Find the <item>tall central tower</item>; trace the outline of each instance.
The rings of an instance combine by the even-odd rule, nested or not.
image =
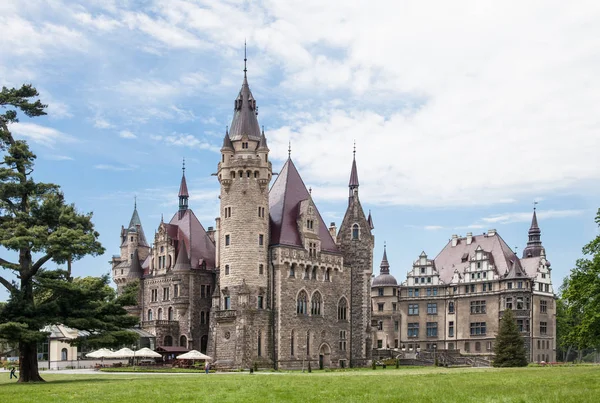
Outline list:
[[[264,133],[259,127],[256,102],[249,88],[245,67],[242,87],[234,103],[234,112],[230,130],[225,134],[217,174],[220,185],[220,217],[218,221],[218,249],[219,281],[218,288],[213,296],[214,310],[212,352],[219,366],[248,367],[257,361],[265,363],[272,360],[270,312],[268,256],[269,238],[269,206],[268,197],[269,185],[272,175],[272,167],[268,157],[269,151]]]

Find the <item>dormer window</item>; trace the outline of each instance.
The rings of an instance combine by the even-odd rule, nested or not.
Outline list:
[[[354,240],[358,240],[359,238],[359,226],[358,224],[354,224],[352,227],[352,239]]]
[[[248,142],[242,142],[242,149],[248,149]]]
[[[314,221],[309,219],[306,224],[307,228],[307,229],[311,229],[311,231],[314,227]]]

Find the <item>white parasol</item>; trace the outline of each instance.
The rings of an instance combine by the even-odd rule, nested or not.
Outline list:
[[[212,358],[196,350],[192,350],[188,352],[183,354],[176,357],[177,359],[188,360],[212,360]]]
[[[135,357],[135,352],[132,350],[128,348],[123,348],[113,353],[108,357],[113,358],[131,358]]]
[[[139,350],[135,351],[135,357],[150,358],[161,358],[162,356],[161,354],[154,351],[146,347]]]
[[[101,349],[86,354],[86,357],[91,358],[106,358],[111,357],[111,356],[113,352],[110,350],[105,348],[101,348]]]

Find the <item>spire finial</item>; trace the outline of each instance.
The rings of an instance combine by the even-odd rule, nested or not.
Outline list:
[[[386,241],[384,241],[384,251],[386,248]]]
[[[183,157],[182,168],[183,175],[185,175],[185,157]]]
[[[309,187],[309,194],[312,195],[312,187]]]
[[[534,212],[536,210],[536,206],[539,202],[534,200],[533,204],[534,208],[533,206]]]
[[[244,47],[244,77],[246,77],[247,69],[247,64],[246,66],[247,60],[247,47],[246,40],[245,38]]]
[[[137,209],[137,195],[134,195],[134,210]]]
[[[355,159],[356,149],[356,140],[354,140],[353,154],[353,158]]]
[[[228,135],[229,134],[228,131],[228,126],[226,126],[226,134]]]
[[[288,158],[291,158],[291,140],[289,141],[288,152]]]

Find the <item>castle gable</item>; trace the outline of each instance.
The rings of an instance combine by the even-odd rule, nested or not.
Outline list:
[[[305,248],[302,234],[299,228],[299,219],[302,215],[303,206],[308,216],[308,208],[314,206],[314,210],[310,214],[313,218],[313,225],[314,233],[320,240],[320,250],[329,252],[338,253],[339,249],[333,240],[316,206],[311,202],[307,203],[311,198],[308,191],[291,159],[288,159],[271,189],[269,193],[270,226],[271,234],[270,245],[284,245]]]
[[[191,209],[187,209],[183,214],[176,213],[171,220],[167,228],[170,237],[175,240],[184,242],[187,250],[192,269],[199,268],[204,262],[209,269],[215,267],[215,255],[216,251],[215,246],[202,225]]]

